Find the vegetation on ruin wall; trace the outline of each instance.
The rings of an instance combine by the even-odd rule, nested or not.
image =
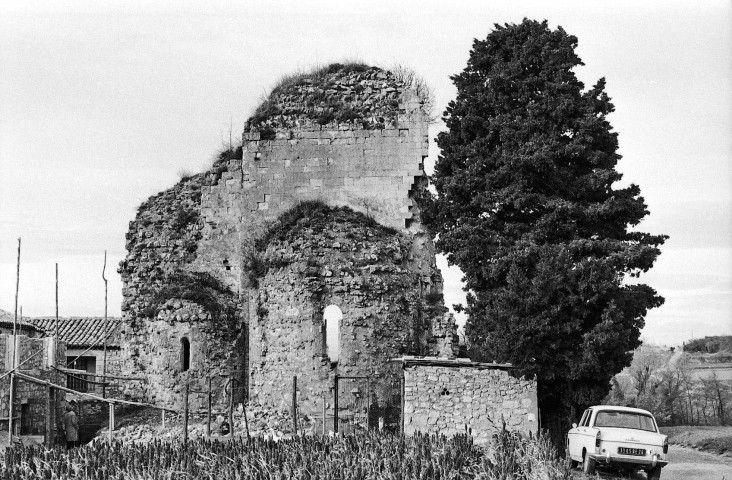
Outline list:
[[[75,478],[88,480],[139,479],[153,480],[196,479],[319,479],[455,479],[490,479],[524,478],[553,480],[571,478],[567,469],[555,459],[555,453],[544,439],[530,440],[505,431],[497,436],[495,444],[488,450],[474,446],[467,435],[450,438],[419,435],[412,437],[400,437],[375,433],[329,437],[298,437],[278,442],[255,437],[249,444],[241,437],[229,442],[201,440],[192,441],[186,446],[176,442],[166,443],[156,440],[147,444],[121,443],[90,445],[69,451],[59,448],[48,450],[42,447],[12,447],[5,451],[5,463],[0,469],[0,477],[9,480],[25,480],[47,478]]]
[[[251,284],[256,287],[260,278],[264,277],[270,268],[282,268],[290,264],[290,260],[281,254],[267,255],[267,250],[274,242],[289,243],[295,242],[305,228],[315,235],[321,235],[334,232],[334,225],[348,224],[347,236],[352,239],[361,238],[374,242],[385,240],[393,242],[395,237],[400,237],[398,232],[393,228],[381,225],[372,218],[346,207],[331,207],[320,201],[304,201],[286,211],[261,234],[254,242],[254,249],[246,255],[245,261]],[[381,261],[386,257],[378,254],[375,258],[366,258],[354,262],[353,267],[359,267]],[[311,259],[309,266],[317,272],[320,266],[315,259]]]
[[[198,244],[202,236],[202,220],[200,214],[201,188],[206,179],[206,174],[193,175],[184,175],[180,182],[173,187],[150,198],[139,207],[136,219],[131,223],[127,239],[128,256],[121,264],[120,271],[127,285],[138,289],[134,299],[135,305],[125,305],[141,317],[154,318],[164,308],[169,300],[178,299],[196,303],[210,313],[217,324],[227,320],[238,319],[236,296],[219,280],[208,272],[192,272],[185,269],[195,258]],[[230,147],[219,153],[218,160],[227,160],[241,155],[241,147]]]
[[[262,139],[274,138],[276,131],[310,125],[349,125],[353,128],[364,129],[382,129],[389,125],[395,125],[399,114],[399,97],[405,89],[410,88],[416,92],[428,117],[434,107],[434,95],[424,81],[407,68],[397,67],[390,71],[356,62],[336,63],[307,72],[301,72],[283,77],[256,109],[245,125],[245,131],[258,131]]]

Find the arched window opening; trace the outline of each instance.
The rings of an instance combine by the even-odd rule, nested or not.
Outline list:
[[[181,371],[185,372],[185,371],[189,370],[190,366],[190,344],[189,340],[184,336],[181,340]]]
[[[335,305],[331,305],[326,307],[323,313],[323,317],[325,324],[325,351],[331,362],[337,362],[340,354],[340,326],[343,315],[339,307]]]

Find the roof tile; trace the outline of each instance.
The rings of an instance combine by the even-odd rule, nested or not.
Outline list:
[[[69,348],[97,346],[102,347],[104,343],[105,331],[109,332],[107,342],[107,347],[120,348],[120,328],[122,324],[122,319],[117,317],[108,317],[107,331],[105,328],[105,319],[101,317],[60,317],[58,321],[59,329],[59,338],[66,343]],[[37,317],[23,319],[45,331],[47,335],[55,335],[55,317]]]

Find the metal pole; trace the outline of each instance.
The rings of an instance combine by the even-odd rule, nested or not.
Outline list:
[[[165,428],[165,410],[161,410],[161,416],[162,424],[162,428]]]
[[[333,416],[334,422],[333,430],[337,435],[338,431],[338,425],[339,421],[338,416],[338,396],[339,376],[335,374],[334,381],[334,412]]]
[[[104,281],[105,287],[105,299],[104,322],[103,364],[103,373],[102,398],[106,398],[106,378],[107,356],[107,343],[108,321],[107,310],[108,312],[108,287],[108,282],[105,276],[106,268],[106,249],[104,255],[104,264],[103,268],[102,277]]]
[[[230,394],[229,413],[228,411],[229,417],[229,421],[230,429],[229,433],[231,438],[233,438],[234,432],[233,414],[234,394],[234,384],[235,380],[232,374],[230,381]]]
[[[207,417],[207,426],[206,433],[209,438],[211,434],[211,421],[212,399],[212,379],[210,376],[208,379],[208,394]]]
[[[17,260],[16,279],[15,308],[13,326],[13,340],[12,359],[11,361],[12,367],[11,371],[14,371],[16,366],[17,328],[18,306],[19,279],[21,244],[21,239],[18,237],[18,247]],[[9,445],[12,445],[13,427],[14,393],[14,374],[11,373],[9,381],[10,385],[9,398],[8,438],[9,442]]]
[[[186,382],[184,386],[184,401],[183,424],[184,444],[187,445],[188,437],[188,419],[189,407],[188,402],[189,390],[189,386],[186,378]]]
[[[298,431],[297,418],[297,376],[293,376],[292,391],[292,404],[291,408],[293,424],[293,431],[296,436]]]

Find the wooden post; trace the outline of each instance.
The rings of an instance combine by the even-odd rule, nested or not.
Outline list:
[[[292,404],[291,408],[293,424],[293,431],[296,436],[298,432],[297,415],[297,376],[293,376],[292,391]]]
[[[50,382],[46,380],[46,399],[45,430],[45,435],[44,442],[47,447],[50,447],[52,443],[52,429],[51,412],[52,414],[51,401],[52,389],[50,386]]]
[[[370,415],[371,401],[370,403],[371,397],[371,381],[370,376],[371,375],[367,376],[367,400],[366,423],[366,429],[369,430],[370,428]]]
[[[334,411],[333,416],[334,426],[333,430],[337,435],[338,431],[338,396],[339,376],[335,374],[334,381]]]
[[[208,394],[207,417],[207,427],[206,432],[208,438],[211,434],[211,421],[212,399],[212,379],[210,376],[208,379]]]
[[[245,424],[246,433],[247,437],[247,443],[249,443],[250,439],[250,435],[249,430],[248,421],[246,409],[246,402],[244,402],[243,405],[243,412]]]
[[[11,365],[12,365],[11,371],[14,371],[16,366],[17,330],[18,304],[19,282],[20,255],[21,251],[21,239],[18,237],[18,249],[17,258],[16,281],[15,304],[15,309],[13,325],[13,344]],[[12,438],[13,434],[14,397],[14,374],[11,373],[9,381],[9,402],[8,435],[9,445],[13,444]]]
[[[59,299],[58,290],[58,262],[55,265],[55,308],[54,343],[54,348],[52,364],[57,367],[58,354],[59,352],[58,338],[59,330],[59,314],[58,303]],[[58,421],[59,423],[58,414],[58,390],[53,390],[53,409],[52,413],[53,423],[54,438],[58,429]],[[54,384],[59,385],[59,371],[54,368]]]
[[[108,439],[111,446],[113,439],[113,431],[115,427],[115,414],[114,403],[110,401],[109,406],[109,432]]]
[[[326,396],[324,393],[322,400],[322,416],[323,422],[322,431],[322,435],[325,436],[326,432]]]
[[[108,328],[107,305],[108,307],[107,290],[108,282],[105,276],[106,268],[106,249],[104,255],[104,264],[103,268],[102,277],[104,281],[105,287],[105,299],[104,322],[104,329],[103,352],[103,377],[102,394],[102,398],[106,398],[106,378],[107,356],[107,340]]]
[[[234,394],[234,384],[235,380],[232,374],[230,378],[230,399],[228,417],[229,415],[229,423],[230,429],[229,433],[231,438],[233,438],[234,432],[233,414]]]
[[[400,434],[403,435],[404,433],[405,413],[404,415],[405,401],[405,378],[403,369],[402,368],[401,385],[400,418]]]
[[[184,386],[184,396],[183,427],[184,441],[184,445],[187,445],[188,437],[188,418],[189,408],[188,401],[189,391],[189,387],[187,377],[186,382]]]
[[[165,426],[165,410],[161,410],[161,419],[162,427],[164,430]]]
[[[81,425],[83,424],[82,412],[81,405],[81,397],[80,396],[79,401],[76,401],[77,413],[78,424]]]

